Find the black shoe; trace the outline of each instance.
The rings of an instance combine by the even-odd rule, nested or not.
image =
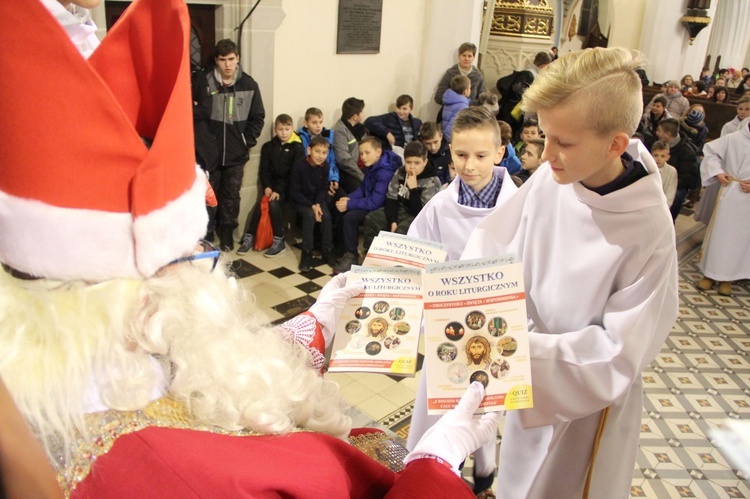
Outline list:
[[[225,252],[229,252],[233,251],[234,247],[234,244],[232,240],[227,241],[223,240],[221,240],[219,244],[219,247],[220,251]]]
[[[304,273],[305,272],[310,272],[313,268],[313,259],[312,252],[302,250],[302,253],[299,266],[299,271]]]
[[[328,265],[332,268],[336,267],[338,263],[338,259],[336,259],[333,255],[333,251],[331,250],[322,250],[322,262],[320,263],[324,263]]]
[[[358,262],[357,254],[346,252],[340,261],[333,269],[334,275],[341,273],[348,272],[351,268],[352,265],[356,265]]]
[[[232,230],[218,229],[217,232],[219,240],[219,249],[224,252],[231,252],[234,248],[234,244]]]

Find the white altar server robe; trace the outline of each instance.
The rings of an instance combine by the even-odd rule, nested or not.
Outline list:
[[[738,182],[732,182],[723,189],[712,226],[704,241],[703,254],[699,267],[705,276],[720,281],[731,281],[750,278],[750,227],[747,222],[750,218],[750,193],[743,193]],[[750,180],[750,117],[742,122],[738,130],[706,144],[704,148],[704,158],[701,164],[701,174],[703,186],[709,186],[718,183],[715,176],[723,172],[737,180]]]
[[[579,184],[557,185],[546,162],[513,198],[479,224],[469,240],[462,259],[515,252],[523,263],[527,305],[530,321],[530,348],[534,408],[506,412],[498,473],[498,498],[581,498],[601,411],[611,407],[596,459],[589,498],[628,498],[639,439],[642,409],[642,370],[656,357],[678,314],[676,238],[656,165],[640,142],[632,140],[627,152],[646,166],[648,176],[602,197]]]

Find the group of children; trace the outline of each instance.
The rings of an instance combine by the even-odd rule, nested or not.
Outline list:
[[[298,215],[302,226],[302,252],[299,269],[304,273],[323,263],[328,263],[337,272],[345,271],[358,262],[358,247],[361,225],[366,248],[381,229],[405,234],[411,222],[425,204],[452,178],[450,149],[439,126],[433,122],[423,123],[412,115],[413,99],[406,94],[397,98],[395,112],[364,119],[364,101],[351,97],[342,105],[342,117],[332,129],[325,128],[323,114],[319,108],[310,108],[305,112],[304,125],[295,132],[292,117],[286,114],[277,115],[274,124],[274,137],[262,146],[259,173],[259,189],[268,199],[268,209],[273,229],[273,242],[263,255],[274,258],[286,250],[284,239],[286,216],[283,206],[288,203]],[[262,209],[260,201],[252,208],[243,242],[237,252],[241,256],[254,248]],[[334,255],[333,244],[336,235],[343,243],[344,255]],[[321,259],[314,258],[313,251],[316,246],[320,247]],[[316,236],[316,223],[319,227],[319,240]]]
[[[429,201],[454,178],[449,138],[458,112],[445,105],[442,125],[434,122],[423,122],[412,115],[413,99],[406,94],[397,98],[395,112],[364,119],[364,102],[356,98],[347,98],[342,107],[342,117],[333,130],[325,128],[323,114],[319,108],[309,108],[304,115],[304,125],[295,131],[292,117],[282,113],[274,121],[274,137],[262,146],[259,173],[259,189],[268,199],[268,209],[273,231],[273,242],[263,255],[273,258],[287,250],[284,240],[287,214],[283,205],[290,205],[301,221],[302,247],[299,269],[304,273],[325,262],[337,273],[346,271],[359,261],[358,243],[362,234],[365,253],[381,229],[406,234],[411,223]],[[512,147],[509,136],[504,138],[504,156],[495,164],[505,167],[516,185],[521,185],[542,164],[543,142],[537,121],[528,121],[523,124],[519,142]],[[244,255],[256,246],[256,233],[263,212],[259,201],[251,211],[246,231],[237,254]],[[446,91],[446,97],[455,94],[453,82],[458,81],[462,86],[459,90],[464,94],[470,91],[470,81],[458,75],[452,79],[452,87]],[[334,255],[334,240],[341,241],[344,252]],[[317,246],[322,258],[315,258],[312,253]],[[465,103],[468,108],[469,98],[464,95]]]

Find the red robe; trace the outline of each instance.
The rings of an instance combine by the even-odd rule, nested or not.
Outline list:
[[[150,427],[144,430],[119,437],[109,452],[95,461],[87,478],[77,486],[71,498],[140,498],[181,499],[202,497],[233,498],[401,498],[430,497],[473,498],[474,494],[464,481],[446,467],[431,459],[419,459],[408,465],[399,475],[389,470],[346,442],[324,434],[305,432],[277,436],[273,435],[239,437],[200,431]]]

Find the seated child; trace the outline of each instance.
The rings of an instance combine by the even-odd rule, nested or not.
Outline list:
[[[293,207],[302,219],[302,252],[299,268],[300,272],[308,272],[323,262],[313,258],[314,233],[315,223],[321,223],[321,250],[324,261],[330,265],[335,264],[332,258],[332,226],[331,215],[328,208],[328,204],[331,199],[328,180],[329,170],[326,160],[331,146],[325,137],[319,135],[314,137],[307,149],[307,157],[296,162],[292,169],[289,185],[289,201]]]
[[[441,130],[437,123],[429,121],[423,123],[420,129],[419,134],[421,140],[424,144],[428,152],[428,159],[431,165],[435,168],[436,173],[442,184],[448,184],[453,177],[449,173],[448,166],[451,162],[451,154],[449,145],[445,139]]]
[[[657,141],[652,145],[651,154],[655,162],[658,167],[662,182],[662,188],[667,199],[668,206],[671,206],[674,201],[677,187],[677,172],[675,168],[667,163],[670,157],[668,144],[662,141]]]
[[[364,168],[364,177],[360,187],[350,193],[348,197],[342,197],[335,204],[337,210],[344,214],[342,218],[342,224],[345,254],[334,268],[334,273],[341,273],[350,270],[351,266],[358,263],[358,250],[359,226],[363,221],[368,213],[384,206],[387,190],[393,174],[402,164],[401,158],[394,151],[383,151],[380,141],[377,137],[368,136],[359,143],[359,152]]]
[[[269,212],[273,228],[273,244],[263,255],[267,257],[276,257],[287,249],[284,242],[284,219],[283,204],[287,195],[287,184],[292,165],[305,156],[304,150],[301,139],[294,131],[292,117],[286,114],[279,114],[275,120],[274,125],[275,136],[261,147],[259,171],[259,191],[269,198]],[[254,207],[249,219],[248,228],[237,254],[246,254],[254,246],[254,240],[261,214],[260,200]]]
[[[513,131],[511,126],[504,121],[498,119],[498,124],[500,128],[503,146],[505,147],[505,155],[499,166],[505,167],[509,174],[515,174],[521,171],[521,162],[513,147],[511,146],[511,142]]]
[[[537,120],[530,119],[523,122],[520,133],[520,140],[514,145],[517,156],[521,156],[525,145],[531,138],[540,138],[541,134]]]
[[[678,174],[678,183],[674,201],[669,207],[674,221],[679,214],[690,189],[700,188],[700,161],[697,150],[693,144],[679,133],[679,122],[673,118],[669,118],[660,122],[656,130],[656,135],[658,139],[668,144],[670,149],[670,159]]]
[[[534,138],[528,140],[521,158],[522,170],[515,175],[524,184],[539,167],[543,162],[542,155],[544,151],[545,142],[544,139]]]
[[[463,75],[456,75],[451,79],[450,88],[444,93],[443,98],[442,123],[443,133],[450,143],[451,137],[451,133],[455,117],[459,111],[469,106],[470,103],[471,85],[469,78]]]
[[[483,107],[475,106],[463,110],[456,116],[451,151],[458,178],[432,198],[411,224],[408,235],[445,244],[448,260],[458,260],[465,247],[468,236],[477,224],[492,213],[517,192],[517,188],[504,167],[497,166],[504,154],[500,130],[495,116]],[[426,377],[424,370],[419,383],[407,446],[411,450],[422,435],[437,421],[438,416],[427,416]],[[495,464],[496,442],[492,442],[475,453],[475,492],[485,491],[492,486]]]
[[[334,135],[334,131],[324,127],[324,118],[323,113],[319,108],[311,107],[306,110],[304,120],[304,126],[300,128],[297,132],[301,139],[305,152],[310,146],[311,142],[314,137],[319,136],[326,138],[330,145],[326,159],[329,169],[328,175],[329,189],[329,194],[333,196],[339,186],[339,171],[337,166],[333,147]]]
[[[658,354],[678,316],[677,257],[674,233],[656,165],[641,141],[631,140],[642,114],[642,83],[634,70],[645,63],[637,52],[617,47],[569,52],[545,68],[523,95],[524,111],[537,113],[546,138],[543,164],[518,193],[479,223],[467,242],[462,259],[514,254],[522,261],[528,315],[531,376],[533,380],[533,408],[506,412],[497,479],[505,498],[583,498],[586,487],[590,498],[623,498],[629,495],[641,430],[643,406],[643,371]]]
[[[359,165],[359,157],[358,144],[367,134],[367,130],[363,123],[365,103],[362,99],[351,97],[345,100],[342,105],[342,115],[339,121],[333,126],[334,138],[333,144],[335,157],[340,176],[340,186],[346,193],[350,193],[358,189],[364,177],[363,173]]]
[[[404,150],[404,166],[400,167],[394,174],[389,185],[384,207],[371,212],[365,217],[363,233],[364,239],[363,243],[364,253],[368,251],[373,240],[381,230],[406,234],[410,225],[426,203],[441,189],[441,183],[436,174],[434,166],[430,165],[427,158],[427,150],[423,143],[419,141],[408,143]]]
[[[699,153],[702,154],[703,147],[705,143],[709,130],[704,121],[705,111],[701,104],[694,104],[690,106],[688,113],[680,118],[680,129],[695,146]]]
[[[707,143],[705,147],[705,156],[701,165],[701,174],[703,185],[718,183],[723,186],[711,229],[707,232],[703,247],[703,252],[699,267],[705,277],[697,284],[699,289],[709,291],[718,281],[718,294],[732,296],[731,281],[750,278],[750,254],[747,250],[750,245],[750,228],[746,222],[750,217],[750,119],[745,119],[740,125],[739,130]]]
[[[664,120],[671,117],[666,109],[667,103],[666,97],[660,95],[660,96],[655,97],[649,112],[645,113],[642,118],[640,128],[644,138],[644,143],[649,150],[652,144],[657,140],[656,131],[659,123]]]
[[[411,114],[413,110],[413,100],[411,96],[405,94],[399,96],[396,101],[396,111],[381,115],[368,117],[365,121],[365,126],[371,135],[378,137],[383,145],[384,150],[390,150],[394,145],[402,148],[411,141],[417,140],[422,121],[416,118]]]

